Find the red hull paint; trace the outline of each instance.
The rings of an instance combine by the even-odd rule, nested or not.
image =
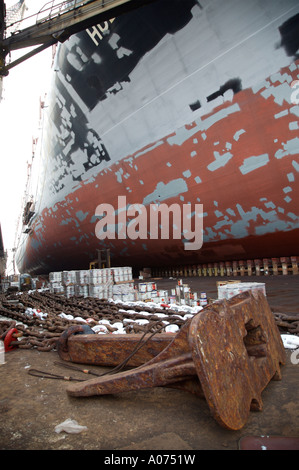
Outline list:
[[[291,124],[296,120],[293,102],[275,99],[282,83],[268,81],[268,88],[262,88],[256,93],[251,89],[244,90],[235,95],[232,102],[227,102],[201,119],[208,124],[211,117],[215,121],[204,130],[198,130],[196,121],[181,129],[185,134],[183,141],[178,144],[177,134],[170,135],[133,155],[129,155],[118,163],[103,171],[89,183],[84,182],[63,201],[43,211],[41,218],[33,223],[33,234],[29,236],[26,256],[28,263],[23,270],[30,266],[32,272],[42,272],[52,265],[54,270],[86,268],[96,254],[96,249],[105,246],[111,249],[113,265],[150,266],[164,266],[267,257],[275,257],[297,255],[299,235],[298,222],[299,205],[298,174],[298,149],[292,150],[291,142],[295,142],[298,134]],[[173,203],[201,203],[207,216],[203,217],[204,242],[201,250],[189,252],[184,250],[182,240],[109,240],[101,241],[95,237],[96,219],[91,220],[99,203],[110,203],[117,209],[117,196],[126,196],[127,204],[142,203],[146,197],[156,191],[158,182],[166,184],[180,178],[185,180],[189,190],[164,201],[169,205]],[[254,169],[246,167],[247,158],[264,155],[264,161]],[[298,80],[298,69],[287,67],[279,72],[286,77]],[[222,167],[218,158],[228,154],[228,161]],[[215,119],[223,110],[229,111],[225,117]],[[233,105],[239,105],[239,111],[230,112]],[[56,262],[61,253],[61,266]],[[42,228],[36,228],[40,219],[42,223]],[[124,176],[119,180],[120,170]],[[80,221],[76,213],[81,213]],[[42,258],[45,262],[43,270]]]

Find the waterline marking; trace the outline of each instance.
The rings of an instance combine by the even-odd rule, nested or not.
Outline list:
[[[127,205],[126,196],[118,196],[118,205],[116,210],[111,204],[101,204],[96,207],[95,214],[100,220],[96,223],[95,232],[97,238],[101,240],[108,239],[113,240],[117,239],[122,240],[128,239],[133,240],[139,239],[144,240],[152,239],[150,240],[161,239],[165,240],[176,239],[181,239],[184,244],[184,250],[198,250],[202,247],[203,241],[203,204],[182,204],[174,203],[169,206],[165,203],[144,205],[138,203]]]

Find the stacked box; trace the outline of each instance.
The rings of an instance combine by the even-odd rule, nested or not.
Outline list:
[[[113,267],[115,268],[54,272],[49,274],[50,288],[51,292],[64,294],[68,297],[75,296],[106,298],[122,301],[135,301],[137,300],[157,303],[189,305],[195,306],[199,304],[196,293],[192,293],[190,287],[181,280],[179,280],[176,289],[172,289],[170,296],[168,290],[158,290],[156,282],[145,282],[139,283],[137,292],[134,285],[131,267]]]
[[[140,282],[138,285],[138,296],[139,300],[144,301],[149,301],[157,303],[174,304],[193,306],[199,306],[199,301],[197,297],[197,293],[192,293],[190,288],[187,284],[183,284],[182,280],[179,280],[177,285],[175,289],[171,289],[171,293],[167,290],[157,290],[157,286],[155,282]]]
[[[62,274],[62,284],[66,286],[72,285],[76,285],[77,281],[76,276],[76,271],[63,271]]]
[[[204,307],[208,304],[207,295],[205,292],[202,292],[200,295],[200,306]]]
[[[84,286],[89,285],[90,275],[90,271],[88,270],[78,270],[80,271],[76,271],[76,283],[81,286]]]
[[[133,301],[137,300],[137,294],[134,288],[134,283],[132,282],[133,283],[117,284],[113,285],[112,290],[112,296],[113,300],[117,300],[125,302],[128,301]]]
[[[61,284],[59,284],[57,283],[53,285],[51,292],[59,294],[63,294],[65,290],[64,286]]]
[[[112,296],[112,286],[108,286],[101,284],[97,284],[99,285],[90,285],[89,288],[89,295],[90,297],[105,298],[111,298]]]
[[[262,292],[266,297],[265,283],[247,282],[236,282],[234,283],[229,283],[222,285],[218,285],[218,299],[229,299],[234,296],[246,291],[250,290],[254,296],[258,292]]]
[[[171,303],[175,303],[179,305],[183,305],[195,307],[201,305],[200,300],[199,298],[198,300],[198,295],[195,291],[194,294],[188,284],[184,284],[182,279],[179,279],[176,288],[172,290],[170,299]]]
[[[50,292],[60,294],[64,293],[64,287],[62,283],[62,272],[53,272],[49,274]]]
[[[72,297],[75,295],[75,285],[65,285],[64,289],[64,293],[67,298]]]
[[[76,296],[81,296],[86,297],[90,296],[102,298],[107,298],[112,297],[113,273],[111,269],[95,269],[93,270],[84,270],[55,272],[49,273],[50,289],[51,293],[64,293],[67,297]]]
[[[169,294],[167,290],[158,290],[158,294],[159,302],[162,303],[168,303],[169,299]]]
[[[89,285],[99,285],[103,284],[108,286],[113,284],[113,273],[111,269],[107,268],[103,269],[93,269],[89,271]]]
[[[181,305],[191,305],[191,290],[188,284],[183,284],[179,281],[175,291],[176,299],[176,303],[180,304]]]
[[[49,274],[49,281],[52,282],[60,282],[61,284],[62,278],[62,273],[60,272],[53,272]]]
[[[157,290],[157,286],[155,282],[142,282],[144,283],[139,283],[138,288],[138,299],[142,301],[150,301],[155,302],[157,303],[162,302],[160,298],[159,292]],[[165,301],[167,300],[163,300],[163,302]],[[163,293],[165,292],[164,290]]]
[[[139,283],[138,287],[139,291],[139,292],[143,293],[148,292],[152,292],[157,290],[157,286],[156,283],[152,282],[147,282],[143,283]]]
[[[85,298],[89,296],[89,286],[88,284],[84,285],[80,285],[80,284],[75,286],[75,296],[83,296]]]
[[[115,283],[119,283],[131,281],[133,280],[132,272],[132,268],[130,267],[114,267],[116,268],[111,268],[113,274],[113,278]]]

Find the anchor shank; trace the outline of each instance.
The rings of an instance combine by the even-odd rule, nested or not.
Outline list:
[[[192,358],[191,353],[185,353],[179,356],[161,361],[152,362],[148,365],[141,366],[135,369],[108,376],[92,379],[79,384],[72,384],[67,389],[67,393],[72,396],[89,396],[96,395],[113,394],[140,389],[171,385],[178,382],[188,380],[197,375]]]

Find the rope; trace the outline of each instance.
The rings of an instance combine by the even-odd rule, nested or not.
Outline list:
[[[99,376],[99,374],[95,373],[95,372],[88,369],[82,369],[73,365],[69,364],[66,363],[66,364],[60,362],[54,361],[54,364],[62,366],[70,369],[79,371],[86,374],[91,374],[97,376]]]
[[[70,376],[62,376],[45,371],[41,371],[36,369],[30,369],[28,372],[28,374],[36,377],[53,379],[57,379],[69,381],[83,381],[86,379],[80,379],[74,378]]]

